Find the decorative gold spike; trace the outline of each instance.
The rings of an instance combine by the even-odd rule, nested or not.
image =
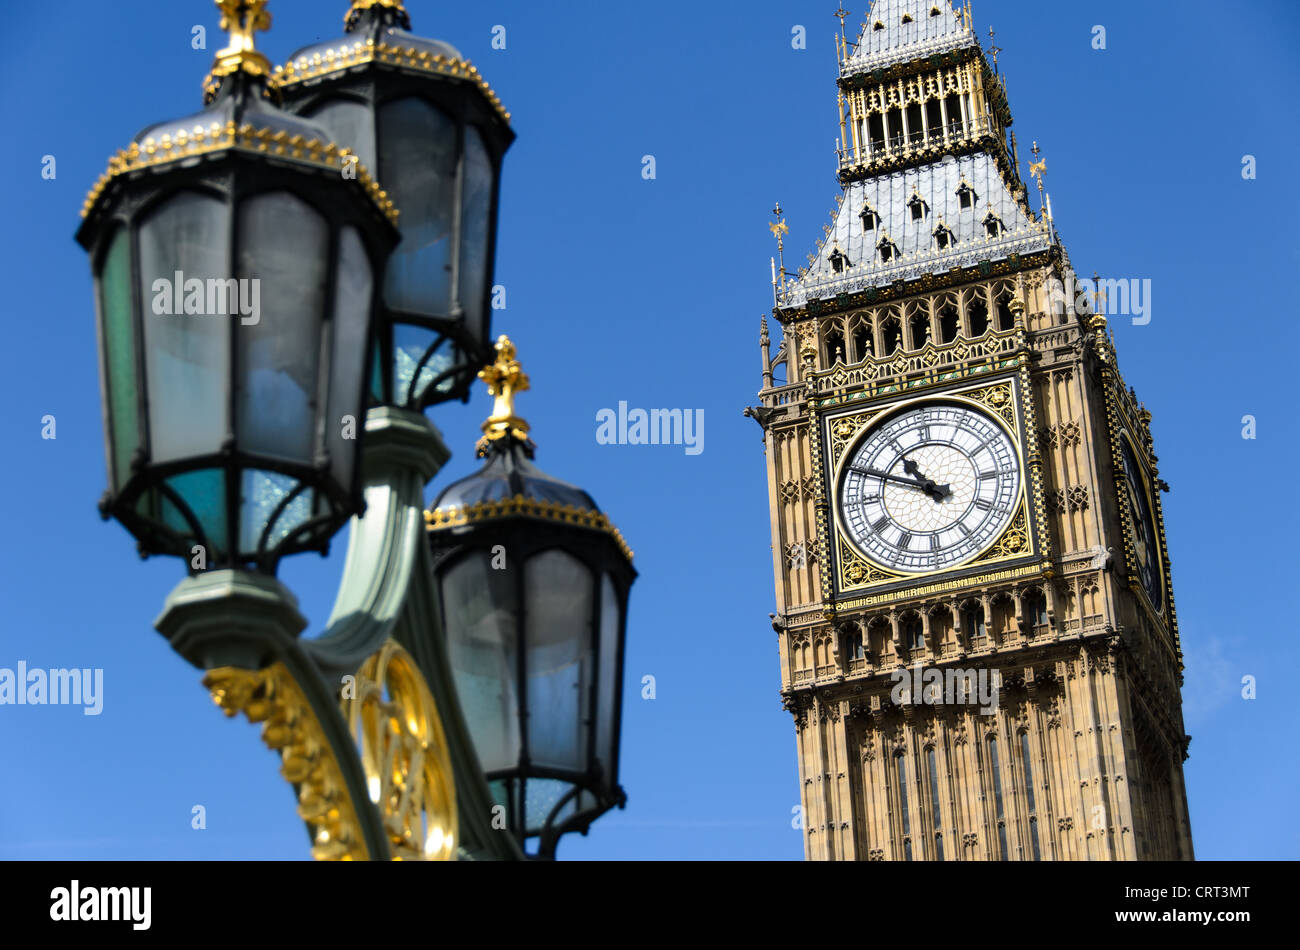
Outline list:
[[[256,32],[269,30],[271,26],[271,14],[266,8],[268,0],[213,0],[221,11],[220,28],[229,33],[229,45],[217,53],[211,72],[205,80],[205,89],[210,99],[217,85],[214,80],[241,71],[257,77],[270,77],[271,63],[255,46],[254,36]]]
[[[782,216],[783,210],[778,201],[774,206],[772,213],[777,220],[769,225],[769,229],[778,241],[778,253],[780,264],[780,284],[784,285],[786,277],[783,255],[783,236],[789,233],[789,229]]]
[[[491,443],[507,437],[528,443],[529,424],[515,414],[514,398],[517,394],[530,388],[529,378],[522,370],[516,355],[516,348],[507,335],[502,334],[495,345],[496,360],[479,371],[478,376],[487,386],[489,393],[495,397],[493,412],[482,425],[484,435],[475,446],[479,457],[485,456]]]

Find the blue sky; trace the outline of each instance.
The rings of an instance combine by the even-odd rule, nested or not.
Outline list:
[[[770,305],[768,211],[778,199],[788,214],[790,260],[810,252],[835,202],[834,3],[411,3],[416,32],[449,40],[477,63],[512,113],[519,138],[506,159],[497,278],[509,295],[496,327],[511,334],[535,388],[520,399],[547,471],[587,488],[628,537],[642,574],[631,595],[622,778],[630,804],[559,849],[565,858],[801,858],[801,839],[789,820],[798,795],[791,717],[780,708],[764,464],[758,427],[739,413],[759,388],[758,321]],[[994,26],[1023,158],[1033,138],[1042,146],[1056,221],[1078,272],[1152,279],[1154,317],[1146,327],[1112,319],[1122,371],[1152,413],[1164,498],[1186,668],[1187,782],[1198,858],[1300,857],[1295,708],[1282,679],[1298,666],[1293,621],[1296,444],[1291,372],[1282,363],[1297,344],[1290,280],[1300,267],[1300,243],[1283,215],[1296,207],[1294,102],[1300,6],[1281,0],[1226,7],[1221,2],[1049,4],[984,0],[973,7],[978,34]],[[0,94],[12,137],[0,157],[9,211],[0,238],[4,275],[0,492],[9,542],[0,548],[0,666],[103,667],[105,710],[93,718],[72,707],[0,707],[0,857],[304,859],[309,845],[276,760],[245,721],[227,721],[151,624],[183,570],[176,561],[139,561],[127,533],[94,510],[105,483],[90,268],[73,238],[83,197],[111,154],[148,123],[193,112],[219,36],[215,7],[205,0],[110,3],[70,0],[53,7],[21,4],[7,14],[11,47],[0,63]],[[705,451],[597,444],[595,414],[618,404],[705,410]],[[345,0],[273,0],[274,29],[258,41],[273,60],[340,32]],[[345,547],[341,536],[331,558],[302,557],[281,569],[317,631],[332,602]],[[468,406],[438,407],[432,416],[456,454],[430,492],[475,468],[472,446],[491,401],[480,391]],[[637,686],[646,673],[657,677],[657,699],[642,701]],[[190,49],[192,25],[208,27],[208,51]],[[1258,677],[1258,699],[1240,698],[1242,675]],[[207,830],[190,829],[192,805],[207,808]],[[808,49],[791,49],[791,28],[807,26]],[[1094,24],[1107,27],[1107,50],[1090,48]],[[1257,417],[1258,439],[1241,439],[1243,415]],[[41,439],[43,415],[57,417],[57,439]],[[1245,154],[1257,156],[1258,180],[1241,177]],[[45,154],[56,156],[57,178],[40,178]],[[496,24],[506,26],[507,49],[490,48]],[[656,156],[656,180],[640,176],[645,154]]]

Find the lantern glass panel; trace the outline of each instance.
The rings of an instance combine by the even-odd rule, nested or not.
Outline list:
[[[512,572],[491,569],[487,553],[473,551],[443,573],[442,592],[450,659],[465,719],[471,730],[482,768],[488,772],[515,769],[519,763],[521,748],[519,724],[517,606]]]
[[[312,490],[304,490],[285,502],[300,482],[293,477],[276,472],[260,470],[245,470],[242,474],[242,489],[243,503],[240,508],[239,546],[242,552],[256,552],[264,529],[271,523],[265,547],[272,548],[311,517],[313,494]]]
[[[540,831],[545,825],[552,810],[573,787],[573,783],[561,780],[541,778],[530,778],[527,782],[525,790],[525,819],[528,833]],[[557,827],[574,814],[576,806],[576,796],[569,799],[551,820],[552,825]]]
[[[411,324],[397,323],[393,325],[394,355],[393,378],[395,399],[400,404],[406,404],[413,396],[418,397],[451,363],[447,347],[442,345],[432,354],[425,358],[430,346],[436,342],[438,335],[437,331]],[[439,387],[444,388],[450,386],[451,380],[445,380]]]
[[[214,453],[220,447],[227,430],[230,335],[227,319],[202,315],[207,305],[207,281],[229,278],[230,217],[225,203],[208,195],[186,190],[167,199],[141,226],[138,233],[145,347],[151,459],[155,463]]]
[[[601,585],[599,663],[600,670],[596,753],[604,769],[606,782],[613,782],[614,746],[618,739],[614,727],[619,711],[616,707],[619,697],[619,684],[618,658],[621,611],[616,589],[609,574],[603,574]]]
[[[255,314],[226,318],[239,321],[237,333],[242,391],[237,394],[239,447],[246,451],[304,464],[313,463],[316,432],[315,410],[329,247],[329,229],[325,218],[298,197],[280,190],[248,198],[241,206],[239,224],[239,284],[253,297]]]
[[[488,240],[494,175],[490,156],[477,129],[468,126],[465,137],[464,172],[462,199],[459,275],[460,295],[466,328],[471,339],[483,339],[486,335],[484,325],[484,310],[487,291],[486,282],[488,270]]]
[[[105,361],[105,391],[112,434],[110,473],[115,491],[120,491],[130,476],[131,458],[139,445],[138,400],[135,359],[136,327],[132,303],[130,256],[130,233],[122,227],[113,236],[101,267],[99,282],[99,300]]]
[[[205,469],[179,474],[166,479],[166,483],[181,499],[198,522],[208,544],[217,547],[219,551],[208,551],[209,558],[224,548],[227,537],[225,475],[221,469]],[[166,495],[158,492],[161,499],[161,520],[166,526],[184,537],[194,538],[194,528],[182,512]]]
[[[379,127],[383,134],[379,144],[379,178],[401,212],[402,239],[387,263],[384,299],[389,309],[446,318],[451,312],[452,260],[458,131],[452,119],[420,98],[408,97],[388,103],[379,108]]]
[[[365,104],[349,99],[332,99],[306,115],[328,129],[334,141],[356,154],[359,163],[372,172],[376,171],[373,119],[371,109]]]
[[[550,550],[529,558],[525,566],[526,631],[525,635],[528,719],[528,747],[531,761],[539,765],[586,772],[588,749],[587,737],[591,711],[593,576],[587,565],[561,550]]]
[[[332,323],[333,343],[330,368],[329,407],[326,430],[333,477],[345,489],[352,485],[354,454],[345,438],[343,416],[352,415],[353,439],[364,422],[358,415],[362,407],[363,375],[368,361],[366,331],[372,299],[373,282],[370,262],[357,230],[349,225],[341,230],[339,241],[339,263],[336,277],[335,310]]]

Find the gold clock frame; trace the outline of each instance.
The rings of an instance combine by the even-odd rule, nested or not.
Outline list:
[[[827,527],[833,547],[835,598],[913,583],[925,583],[938,576],[972,572],[1037,555],[1036,532],[1029,502],[1029,486],[1032,476],[1024,448],[1023,402],[1016,375],[949,390],[929,391],[885,404],[824,415],[820,421],[821,434],[827,449],[827,496],[834,516]],[[850,448],[858,443],[868,429],[884,419],[918,405],[939,402],[950,402],[968,405],[992,418],[1010,436],[1021,476],[1014,512],[1001,533],[970,560],[937,570],[910,573],[888,569],[868,558],[850,539],[840,516],[838,490]]]
[[[1128,504],[1120,505],[1129,588],[1140,595],[1153,614],[1163,622],[1169,605],[1170,590],[1163,530],[1159,517],[1153,482],[1145,452],[1139,446],[1128,426],[1119,425],[1112,446],[1112,459],[1116,497],[1127,499],[1129,489],[1124,474],[1122,447],[1126,443],[1138,470],[1153,531],[1156,536],[1153,541],[1156,563],[1156,571],[1163,604],[1157,608],[1141,581],[1137,558],[1135,536],[1136,530]]]

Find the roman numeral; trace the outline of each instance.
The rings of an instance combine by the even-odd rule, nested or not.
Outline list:
[[[890,520],[888,516],[884,516],[872,524],[872,530],[877,533],[880,533],[888,525]]]
[[[908,547],[912,538],[911,534],[905,531],[904,530],[896,546],[901,550],[906,550]]]

